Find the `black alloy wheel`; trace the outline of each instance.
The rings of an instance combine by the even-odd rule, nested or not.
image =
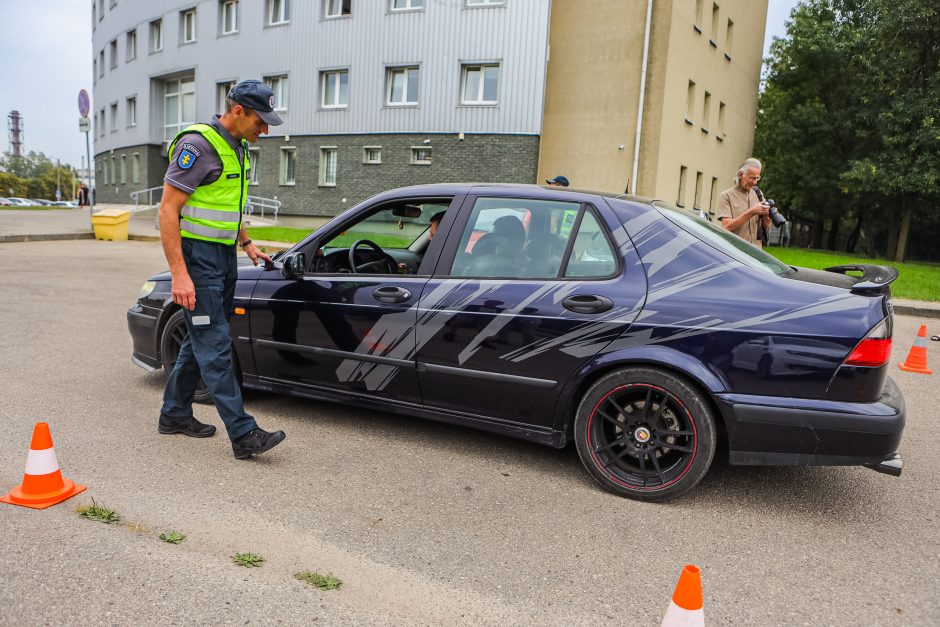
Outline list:
[[[619,495],[640,500],[663,501],[678,497],[696,485],[710,468],[716,447],[715,421],[708,404],[694,386],[673,373],[649,367],[631,367],[612,372],[599,379],[585,394],[578,408],[575,420],[575,437],[578,453],[587,470],[600,485]]]

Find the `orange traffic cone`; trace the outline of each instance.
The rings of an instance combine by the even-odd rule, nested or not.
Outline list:
[[[666,613],[662,620],[661,627],[678,627],[682,626],[699,627],[704,627],[704,616],[700,569],[693,565],[686,564],[680,576],[671,601]]]
[[[930,375],[933,372],[927,367],[926,325],[921,325],[914,344],[910,350],[907,359],[898,365],[901,369],[906,371]]]
[[[86,486],[79,485],[62,477],[55,453],[49,427],[46,422],[40,422],[35,424],[22,485],[14,488],[9,494],[0,497],[2,502],[38,509],[43,509],[61,502],[85,490]]]

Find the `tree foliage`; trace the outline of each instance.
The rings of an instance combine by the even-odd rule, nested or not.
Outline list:
[[[912,250],[921,258],[940,258],[940,191],[940,5],[934,0],[804,0],[791,14],[786,38],[773,41],[759,109],[754,151],[765,158],[764,184],[790,211],[793,216],[815,225],[815,245],[835,248],[841,227],[853,225],[846,247],[854,250],[863,231],[867,252],[885,253],[901,261],[905,258],[909,233]],[[827,243],[822,241],[823,229],[830,231]]]
[[[63,200],[73,199],[76,182],[72,168],[67,165],[57,166],[44,153],[31,151],[26,155],[17,157],[8,152],[0,156],[0,195],[45,199],[55,199],[55,191],[58,183],[61,190]]]

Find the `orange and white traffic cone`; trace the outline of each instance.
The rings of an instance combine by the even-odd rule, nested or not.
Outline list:
[[[85,490],[86,486],[76,484],[70,480],[63,478],[56,457],[48,424],[44,421],[35,424],[22,485],[14,488],[9,494],[0,497],[1,502],[37,509],[43,509],[61,502]]]
[[[901,369],[906,371],[930,375],[933,372],[928,368],[927,361],[926,325],[921,325],[914,344],[910,350],[907,359],[898,365]]]
[[[694,565],[686,564],[680,576],[671,601],[661,623],[661,627],[704,627],[704,620],[703,601],[700,569]]]

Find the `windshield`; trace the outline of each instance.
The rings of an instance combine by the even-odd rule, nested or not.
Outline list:
[[[750,244],[741,238],[715,224],[690,214],[662,201],[656,201],[652,203],[669,219],[685,230],[737,260],[751,267],[780,276],[785,276],[793,273],[792,269],[774,257]]]

